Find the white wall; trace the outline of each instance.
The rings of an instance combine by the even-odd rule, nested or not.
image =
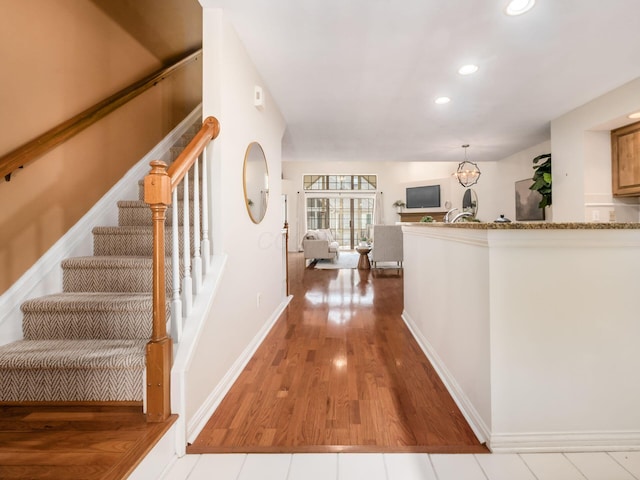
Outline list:
[[[204,76],[203,116],[214,115],[220,120],[221,132],[210,152],[213,156],[212,178],[215,189],[212,232],[215,254],[225,254],[227,258],[225,273],[214,301],[211,316],[207,321],[187,373],[186,409],[188,422],[284,301],[282,286],[283,277],[281,231],[283,224],[281,201],[281,139],[284,132],[285,123],[276,105],[233,28],[220,10],[207,7],[207,2],[203,0]],[[270,198],[265,217],[261,223],[255,225],[249,217],[245,204],[243,189],[243,163],[247,146],[252,142],[260,142],[267,159],[270,178]],[[260,110],[253,105],[254,85],[263,86],[266,106]]]
[[[640,79],[636,79],[607,94],[603,95],[551,122],[551,145],[553,156],[552,166],[553,184],[553,211],[554,221],[609,221],[609,211],[615,211],[616,221],[638,221],[639,211],[635,199],[616,199],[612,198],[611,177],[611,154],[609,134],[610,130],[632,122],[625,116],[640,109]]]

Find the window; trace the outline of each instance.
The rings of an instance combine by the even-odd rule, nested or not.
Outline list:
[[[305,191],[375,191],[377,187],[377,175],[304,175],[303,180],[303,187]]]

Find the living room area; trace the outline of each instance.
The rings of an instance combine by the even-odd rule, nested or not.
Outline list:
[[[381,262],[390,263],[400,269],[402,264],[402,234],[400,225],[384,225],[383,204],[381,194],[377,190],[377,175],[303,175],[304,199],[301,194],[296,207],[298,220],[298,232],[305,232],[297,247],[302,252],[309,267],[323,269],[357,268],[367,270]]]
[[[303,252],[308,265],[321,269],[358,268],[359,263],[361,267],[380,268],[390,267],[401,268],[403,260],[401,222],[416,221],[427,215],[440,222],[446,212],[453,209],[463,212],[463,197],[469,189],[461,185],[454,175],[458,162],[331,162],[282,161],[282,192],[286,197],[286,215],[289,228],[289,252]],[[475,218],[485,222],[492,222],[501,215],[516,219],[514,183],[532,177],[532,158],[550,151],[550,142],[546,141],[497,162],[484,162],[480,164],[482,178],[472,188],[476,210]],[[418,188],[432,188],[438,190],[437,200],[428,207],[406,205],[407,191]],[[467,151],[460,150],[461,160],[465,154],[473,161],[473,146]]]

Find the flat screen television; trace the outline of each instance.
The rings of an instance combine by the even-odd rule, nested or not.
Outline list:
[[[428,186],[412,187],[406,189],[406,208],[425,208],[440,207],[440,185],[432,185]]]

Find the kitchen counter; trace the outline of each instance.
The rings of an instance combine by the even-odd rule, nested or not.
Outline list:
[[[480,439],[494,451],[559,451],[601,449],[640,448],[640,382],[635,381],[640,370],[640,328],[638,299],[640,263],[640,223],[479,223],[403,223],[404,259],[404,306],[403,317]]]
[[[441,228],[455,228],[485,230],[585,230],[607,230],[630,229],[640,229],[640,223],[617,223],[570,222],[564,223],[542,222],[512,222],[508,223],[490,222],[458,222],[454,223],[434,222],[408,222],[401,225],[419,226]]]

